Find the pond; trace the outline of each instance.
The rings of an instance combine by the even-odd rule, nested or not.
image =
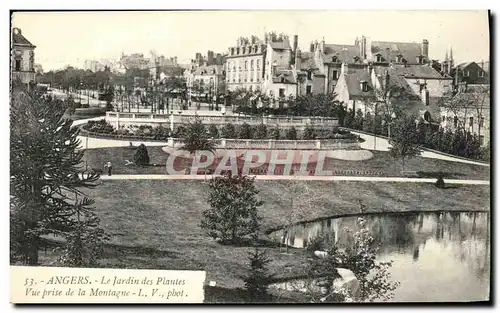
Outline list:
[[[391,279],[401,282],[392,301],[401,302],[427,301],[431,302],[454,301],[470,301],[487,300],[489,292],[490,254],[489,214],[484,212],[434,212],[432,213],[399,213],[368,215],[363,216],[376,241],[381,244],[378,259],[381,261],[394,260],[391,270]],[[357,222],[358,216],[346,217],[326,219],[293,226],[286,238],[288,245],[298,248],[305,248],[317,234],[330,234],[338,244],[349,240],[348,232],[358,230]],[[269,236],[278,241],[282,240],[283,233],[280,229]]]

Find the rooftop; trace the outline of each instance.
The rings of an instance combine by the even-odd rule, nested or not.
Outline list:
[[[21,29],[17,28],[14,28],[12,32],[13,34],[13,44],[30,46],[32,47],[36,47],[33,44],[22,35]]]
[[[409,63],[413,63],[417,62],[417,58],[422,54],[422,44],[420,43],[398,42],[372,41],[372,54],[374,55],[380,53],[383,59],[388,62],[397,62],[397,56],[400,55]]]
[[[323,53],[323,60],[327,63],[332,62],[332,57],[336,55],[339,62],[345,62],[352,63],[355,57],[361,58],[360,51],[359,47],[352,45],[327,44],[326,43]]]

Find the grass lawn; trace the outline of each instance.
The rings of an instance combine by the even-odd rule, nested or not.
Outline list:
[[[113,172],[116,174],[166,174],[165,166],[168,155],[159,146],[154,147],[147,147],[150,159],[150,163],[160,164],[162,166],[154,167],[150,166],[146,167],[125,166],[125,160],[133,161],[135,151],[127,147],[92,149],[87,150],[84,157],[90,166],[98,168],[102,168],[106,161],[111,161],[113,165]],[[376,151],[372,159],[363,161],[350,161],[328,158],[325,163],[325,169],[333,171],[334,175],[355,176],[401,176],[401,165],[389,156],[388,152]],[[408,160],[405,170],[409,170],[418,171],[421,177],[432,177],[437,172],[441,172],[445,173],[445,178],[466,179],[489,179],[490,171],[490,167],[419,157]]]
[[[101,225],[113,237],[102,260],[102,267],[122,268],[191,270],[202,269],[207,272],[207,280],[217,281],[217,287],[232,289],[242,287],[243,283],[239,276],[247,266],[247,257],[252,248],[225,246],[218,244],[206,235],[199,225],[203,210],[208,208],[207,200],[208,185],[200,181],[170,181],[127,180],[123,181],[103,181],[101,186],[87,192],[89,196],[96,200],[96,207],[101,221]],[[457,210],[489,210],[490,202],[490,186],[470,186],[460,185],[447,189],[437,189],[432,184],[408,183],[334,182],[306,182],[325,197],[316,199],[314,203],[316,209],[308,215],[308,220],[325,217],[359,213],[358,199],[366,205],[366,212]],[[262,240],[266,239],[266,231],[283,225],[288,208],[288,200],[291,194],[288,181],[256,181],[261,196],[265,203],[259,211],[262,218]],[[287,255],[279,246],[268,244],[269,257],[273,260],[269,268],[280,277],[288,277],[301,274],[307,263],[307,253],[298,249],[291,249]],[[41,261],[47,263],[55,257],[52,253],[45,254],[41,252]],[[221,294],[221,289],[213,289],[215,299]],[[307,197],[309,194],[294,194],[298,197]]]

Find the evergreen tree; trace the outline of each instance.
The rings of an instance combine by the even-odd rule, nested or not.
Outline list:
[[[200,227],[206,231],[211,238],[218,239],[223,243],[230,243],[235,244],[239,242],[247,236],[251,236],[255,240],[259,226],[260,217],[258,215],[258,208],[264,203],[257,198],[258,192],[254,184],[254,178],[242,175],[231,175],[230,173],[225,176],[212,178],[209,182],[210,191],[208,201],[210,205],[210,209],[204,211]]]
[[[194,123],[190,123],[186,129],[186,134],[184,138],[184,144],[182,149],[187,151],[193,155],[196,151],[209,151],[213,153],[216,148],[215,142],[210,139],[205,127],[200,119],[196,117]]]
[[[267,265],[272,261],[268,258],[266,250],[261,251],[256,247],[253,252],[250,252],[249,255],[250,270],[247,276],[244,276],[243,278],[250,302],[265,302],[270,299],[268,292],[267,293],[268,285],[272,282],[274,275],[268,272]]]
[[[29,93],[24,90],[13,90],[11,102],[10,165],[11,224],[14,235],[11,240],[13,262],[19,259],[23,264],[35,266],[39,264],[38,253],[41,243],[41,236],[48,235],[66,236],[78,228],[77,215],[89,222],[84,228],[98,228],[98,221],[94,209],[89,207],[93,202],[87,198],[78,203],[76,198],[85,196],[82,189],[96,187],[100,175],[92,174],[83,174],[82,160],[84,152],[80,149],[79,129],[72,126],[72,121],[64,118],[64,109],[59,101],[48,101],[33,93]]]
[[[141,144],[136,151],[136,152],[134,156],[134,162],[135,164],[140,166],[147,165],[149,164],[150,160],[146,146],[143,144]]]

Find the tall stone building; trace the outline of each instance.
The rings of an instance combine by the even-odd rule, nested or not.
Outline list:
[[[19,81],[24,84],[28,85],[35,82],[35,50],[36,46],[31,43],[27,38],[23,36],[21,29],[17,28],[12,28],[12,34],[11,65],[11,81]]]

